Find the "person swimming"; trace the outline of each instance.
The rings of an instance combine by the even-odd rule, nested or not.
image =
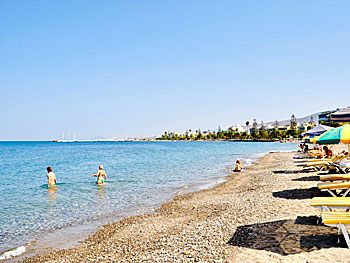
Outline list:
[[[240,160],[238,160],[236,161],[236,165],[234,171],[235,172],[241,172],[242,168],[243,168]]]
[[[107,182],[107,177],[105,171],[103,169],[103,165],[100,165],[97,174],[95,174],[91,175],[97,177],[97,182],[95,182],[99,185],[105,184],[104,183],[104,177]]]
[[[56,185],[56,177],[51,166],[49,166],[48,168],[47,166],[47,170],[48,174],[47,172],[48,182],[48,187],[52,187]]]

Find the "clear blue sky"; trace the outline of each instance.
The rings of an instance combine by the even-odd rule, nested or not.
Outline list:
[[[294,113],[298,118],[320,111],[350,105],[350,1],[231,1],[31,1],[1,0],[0,5],[0,117],[1,126],[0,140],[46,140],[60,138],[63,131],[75,131],[78,138],[111,137],[115,134],[151,136],[160,134],[166,130],[207,129],[224,128],[256,118],[258,122],[287,119]]]

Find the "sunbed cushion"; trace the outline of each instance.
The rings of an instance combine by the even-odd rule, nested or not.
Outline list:
[[[350,207],[350,197],[314,197],[311,202],[311,206],[336,206],[343,207],[345,206]]]

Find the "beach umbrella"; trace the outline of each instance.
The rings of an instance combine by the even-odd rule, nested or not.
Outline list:
[[[350,153],[350,125],[347,124],[337,128],[331,130],[325,133],[317,140],[317,144],[325,145],[326,144],[336,144],[341,143],[348,144],[349,150]]]
[[[317,136],[316,136],[310,140],[310,143],[316,144],[318,140],[321,136],[321,135]]]
[[[334,128],[329,126],[323,125],[319,125],[301,134],[302,136],[306,136],[313,137],[321,135],[329,130],[333,129]]]

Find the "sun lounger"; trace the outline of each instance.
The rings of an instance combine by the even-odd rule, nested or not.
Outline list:
[[[313,206],[317,208],[320,208],[326,211],[331,211],[335,210],[337,211],[343,209],[350,209],[350,197],[314,197],[311,202],[311,206]]]
[[[320,178],[321,181],[349,181],[350,179],[350,174],[328,174],[326,175],[321,175]]]
[[[325,191],[329,192],[332,196],[337,197],[337,190],[347,190],[343,193],[342,197],[345,197],[350,191],[350,183],[349,181],[347,182],[332,182],[320,183],[316,186],[322,191]]]
[[[322,151],[318,150],[310,150],[306,153],[310,156],[313,157],[323,157],[324,155],[324,153]]]
[[[333,158],[326,158],[322,159],[308,159],[302,160],[308,163],[313,163],[323,161],[332,161]]]
[[[350,197],[313,197],[310,205],[316,208],[321,208],[320,218],[319,219],[323,216],[323,211],[336,211],[349,210],[350,208]]]
[[[350,172],[350,163],[345,163],[339,160],[340,161],[338,161],[333,164],[334,166],[340,173],[345,174]]]
[[[325,164],[328,162],[334,162],[338,160],[343,156],[341,155],[337,155],[332,158],[319,159],[313,160],[308,161],[307,166],[317,166]]]
[[[338,236],[341,229],[342,232],[344,237],[347,244],[348,248],[350,248],[350,241],[349,236],[346,229],[347,226],[350,226],[350,212],[342,212],[336,211],[334,212],[324,212],[322,216],[322,223],[328,226],[335,227],[339,228],[338,229]],[[338,241],[339,243],[339,238]]]
[[[337,155],[331,159],[330,160],[328,159],[318,160],[320,161],[308,162],[307,165],[309,167],[313,167],[319,170],[324,170],[328,169],[334,165],[335,163],[339,162],[348,157],[348,154],[340,154],[342,155]]]

